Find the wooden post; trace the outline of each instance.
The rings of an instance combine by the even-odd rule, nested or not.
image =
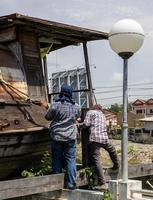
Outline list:
[[[89,107],[90,109],[93,105],[93,91],[92,82],[90,69],[88,55],[87,46],[87,42],[83,42],[83,48],[84,52],[85,64],[87,74],[88,86],[89,91],[88,95],[89,101]]]
[[[47,59],[45,55],[43,58],[43,66],[44,76],[44,80],[47,94],[47,98],[46,96],[47,100],[48,102],[48,95],[49,91],[48,84],[48,76],[47,63]]]
[[[83,130],[82,131],[82,163],[83,167],[89,167],[91,163],[89,157],[90,159],[88,146],[89,142],[89,129],[85,129]],[[91,75],[89,63],[87,47],[87,42],[83,42],[83,48],[84,52],[85,64],[87,74],[88,86],[89,91],[88,94],[89,103],[89,107],[90,109],[93,105],[93,91]],[[82,120],[84,120],[87,110],[83,109],[85,110],[82,110]]]
[[[82,164],[83,168],[91,166],[91,163],[90,158],[88,145],[89,143],[89,128],[85,128],[87,129],[82,129],[81,132],[82,150]],[[81,117],[82,121],[84,120],[86,113],[88,110],[89,109],[82,109],[82,115]]]

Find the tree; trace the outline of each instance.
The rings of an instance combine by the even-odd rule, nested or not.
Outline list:
[[[111,111],[118,113],[122,112],[123,108],[123,106],[116,103],[114,105],[113,103],[109,109]]]
[[[112,104],[110,108],[109,109],[109,110],[117,113],[121,113],[123,110],[123,105],[122,104],[120,105],[116,103],[114,104]],[[131,111],[132,110],[132,106],[131,103],[128,103],[128,111]]]

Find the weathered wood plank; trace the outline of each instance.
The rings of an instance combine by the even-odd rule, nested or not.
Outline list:
[[[1,181],[0,184],[0,199],[5,199],[23,196],[41,193],[51,191],[59,190],[63,188],[64,184],[64,174],[57,174],[55,175],[50,175],[38,177],[28,178],[20,179],[5,181]]]
[[[150,163],[146,164],[141,164],[130,166],[128,166],[128,177],[131,178],[137,178],[150,175],[153,175],[153,163]],[[104,172],[105,176],[107,181],[112,179],[113,180],[120,179],[121,177],[121,168],[118,172],[116,171],[111,170],[108,168],[106,169],[105,167]]]
[[[37,177],[20,179],[5,181],[0,181],[0,199],[5,199],[30,195],[54,191],[58,190],[63,189],[64,185],[64,174],[58,174],[54,175],[50,175]],[[149,163],[151,164],[145,164],[133,166],[129,166],[129,178],[134,178],[153,174],[153,163]],[[120,179],[121,177],[121,173],[119,169],[119,173],[111,171],[109,171],[109,169],[104,168],[106,180],[115,179]],[[77,180],[77,185],[80,186],[86,185],[88,184],[88,180],[86,176],[82,178],[80,178],[79,173],[78,171]]]
[[[54,191],[59,190],[64,188],[64,174],[58,174],[54,175],[49,175],[37,177],[25,178],[18,179],[5,181],[0,181],[0,199],[7,199],[9,198],[20,197],[35,194],[44,193],[50,191]],[[88,181],[86,177],[82,178],[81,179],[78,172],[77,179],[77,185],[80,186],[87,185],[88,183]]]

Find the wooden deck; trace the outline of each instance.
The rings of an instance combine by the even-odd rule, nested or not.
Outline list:
[[[27,178],[16,179],[14,180],[0,181],[0,199],[5,199],[30,195],[37,194],[54,191],[63,189],[64,185],[64,174],[57,174],[55,175],[49,175],[37,177]],[[135,178],[143,176],[152,175],[153,175],[153,163],[149,164],[146,164],[129,167],[129,178]],[[119,179],[121,178],[120,173],[113,172],[108,169],[104,168],[105,174],[107,180],[114,179]],[[81,179],[78,173],[77,181],[77,185],[80,186],[87,185],[88,181],[86,177],[85,177]]]

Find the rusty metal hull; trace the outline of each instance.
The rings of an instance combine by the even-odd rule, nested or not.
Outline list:
[[[41,157],[43,156],[44,151],[50,151],[50,139],[46,129],[41,129],[43,130],[32,131],[28,130],[30,131],[23,132],[23,131],[16,133],[1,134],[0,137],[0,180],[3,180],[9,178],[13,176],[20,176],[21,171],[30,167],[37,165],[41,161]]]
[[[34,166],[40,162],[44,151],[50,151],[50,140],[49,135],[47,131],[48,123],[45,119],[44,116],[46,109],[44,106],[38,105],[31,103],[23,103],[18,104],[15,102],[1,103],[0,110],[0,181],[11,177],[12,176],[19,176],[22,170]]]
[[[43,68],[41,60],[40,51],[39,39],[36,33],[27,27],[23,28],[15,24],[5,26],[0,31],[0,181],[13,175],[19,175],[22,170],[33,166],[41,161],[41,157],[45,150],[50,150],[50,140],[46,130],[48,123],[44,117],[46,110],[45,106],[47,103],[47,92],[44,77]],[[1,23],[4,25],[4,21]]]

